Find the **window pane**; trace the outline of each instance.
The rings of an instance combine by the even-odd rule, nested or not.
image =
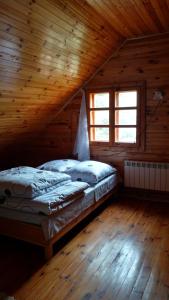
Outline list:
[[[116,92],[115,95],[115,106],[118,107],[133,107],[137,106],[137,91],[124,91],[120,92]]]
[[[101,111],[90,111],[90,125],[109,125],[109,112],[108,110],[105,110]]]
[[[133,110],[116,110],[115,113],[115,125],[136,125],[137,119],[137,113],[136,109],[131,109]]]
[[[108,109],[109,105],[109,93],[93,93],[91,94],[90,95],[90,107],[93,108],[98,108],[107,107]]]
[[[91,141],[103,141],[108,142],[109,140],[109,128],[99,128],[93,127],[95,128],[90,128],[90,133]]]
[[[122,143],[136,143],[136,128],[115,128],[115,142]]]

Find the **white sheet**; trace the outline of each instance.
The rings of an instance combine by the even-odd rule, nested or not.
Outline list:
[[[73,220],[73,219],[77,217],[86,209],[95,203],[94,196],[94,190],[90,188],[89,188],[84,191],[84,195],[81,197],[76,199],[76,200],[69,202],[71,203],[58,211],[53,215],[47,216],[39,214],[34,214],[27,212],[19,211],[11,209],[3,208],[0,207],[0,217],[4,217],[10,219],[18,220],[22,222],[30,223],[38,226],[42,226],[42,229],[44,234],[45,240],[49,240],[50,239],[57,233]]]
[[[70,182],[70,176],[66,174],[62,173],[56,172],[45,171],[30,167],[18,167],[14,168],[0,172],[0,197],[1,203],[6,199],[11,197],[26,198],[33,198],[48,192],[55,188],[62,183],[64,183],[69,180]]]
[[[22,198],[7,198],[4,202],[0,204],[0,207],[12,208],[12,209],[29,212],[37,214],[40,213],[44,213],[42,214],[48,215],[52,214],[71,203],[73,200],[77,199],[77,197],[83,196],[83,191],[90,186],[86,183],[82,182],[70,182],[66,184],[59,187],[58,187],[50,192],[39,196],[32,199]]]
[[[66,225],[70,223],[70,221],[79,216],[82,212],[101,198],[103,194],[110,191],[115,187],[119,180],[117,175],[114,174],[106,178],[97,184],[93,187],[90,187],[85,190],[83,196],[75,200],[70,202],[69,204],[64,207],[60,207],[60,208],[55,214],[50,216],[46,216],[39,214],[35,214],[27,212],[19,211],[13,209],[9,209],[0,207],[0,216],[25,222],[37,225],[41,225],[43,230],[45,239],[48,240],[54,236],[58,232],[63,229]]]
[[[116,186],[119,181],[119,179],[117,175],[118,174],[112,174],[112,175],[104,179],[95,185],[94,190],[95,195],[95,199],[96,203],[98,201],[110,191]]]

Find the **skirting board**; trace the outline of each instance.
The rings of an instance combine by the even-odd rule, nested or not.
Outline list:
[[[140,200],[152,201],[157,202],[165,202],[169,203],[169,193],[167,192],[162,192],[146,190],[133,188],[128,188],[124,187],[120,192],[120,196],[124,197],[133,198]]]

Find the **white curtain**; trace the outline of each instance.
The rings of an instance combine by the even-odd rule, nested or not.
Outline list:
[[[82,161],[91,159],[90,158],[89,139],[88,135],[87,116],[86,109],[86,105],[85,92],[86,91],[82,90],[82,99],[80,111],[78,127],[76,139],[73,152],[74,155],[77,155],[78,160]]]

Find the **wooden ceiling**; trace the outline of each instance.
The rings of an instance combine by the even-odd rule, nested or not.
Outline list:
[[[14,139],[18,136],[24,136],[27,132],[27,137],[37,130],[43,129],[49,116],[54,115],[63,104],[97,69],[124,40],[131,38],[153,34],[163,33],[169,31],[169,0],[0,0],[0,140],[1,146]]]

